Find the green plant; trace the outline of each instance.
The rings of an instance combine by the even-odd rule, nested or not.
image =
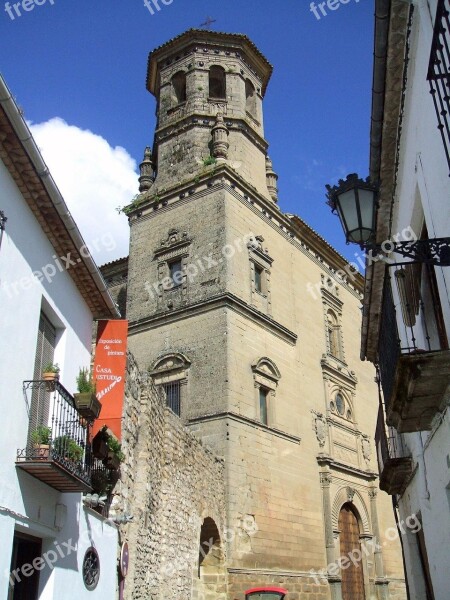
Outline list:
[[[122,462],[125,458],[125,456],[121,449],[121,443],[115,438],[111,436],[109,436],[107,442],[109,450]]]
[[[54,373],[58,374],[60,372],[60,368],[58,364],[56,363],[54,364],[50,362],[51,363],[47,363],[43,368],[43,373]]]
[[[198,86],[198,91],[203,91],[204,87],[203,89],[203,86]]]
[[[62,457],[74,461],[78,462],[82,460],[83,454],[83,448],[79,445],[73,439],[66,435],[62,435],[55,439],[52,445],[53,450]]]
[[[203,165],[206,166],[216,164],[217,161],[215,157],[213,156],[208,156],[207,158],[203,159]]]
[[[51,428],[43,425],[39,425],[31,434],[31,441],[36,445],[48,445],[50,441],[51,435]]]
[[[76,378],[77,388],[79,393],[94,393],[95,395],[96,389],[96,385],[95,381],[93,381],[87,368],[80,368],[79,374]]]

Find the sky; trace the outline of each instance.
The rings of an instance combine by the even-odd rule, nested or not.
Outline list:
[[[128,254],[129,229],[126,217],[115,209],[129,203],[138,191],[138,168],[145,146],[153,144],[155,100],[145,88],[147,58],[150,51],[189,28],[197,28],[209,17],[217,21],[209,26],[216,31],[247,34],[275,68],[263,103],[265,134],[274,168],[279,176],[279,204],[282,211],[297,214],[350,261],[360,252],[356,246],[347,246],[338,220],[325,203],[325,186],[354,171],[365,178],[368,172],[373,43],[373,0],[331,0],[314,14],[308,0],[221,0],[159,0],[160,10],[146,8],[143,0],[37,0],[12,1],[8,7],[0,0],[0,70],[26,119],[57,184],[98,264],[103,264]]]

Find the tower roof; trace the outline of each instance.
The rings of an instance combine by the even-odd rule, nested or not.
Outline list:
[[[225,45],[234,47],[241,50],[247,60],[262,78],[262,95],[264,95],[273,69],[273,67],[252,41],[245,35],[212,31],[201,29],[190,29],[173,38],[150,52],[148,59],[147,82],[147,88],[151,93],[155,94],[157,85],[158,67],[163,61],[173,54],[175,50],[182,51],[188,48],[188,46],[194,43],[207,43],[215,45]]]

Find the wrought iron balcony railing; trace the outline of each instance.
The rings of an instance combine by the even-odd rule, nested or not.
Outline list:
[[[16,466],[61,492],[76,492],[91,491],[91,467],[92,461],[90,441],[91,423],[81,416],[76,408],[73,396],[57,381],[53,382],[36,380],[23,382],[23,390],[29,413],[29,427],[26,447],[17,450]]]
[[[449,169],[450,169],[450,17],[450,0],[438,0],[434,30],[427,78],[430,86],[430,92],[432,96],[438,123],[438,128],[440,132]]]
[[[378,417],[375,439],[380,478],[380,488],[390,494],[402,494],[406,488],[413,471],[413,463],[410,453],[403,440],[403,436],[399,434],[391,427],[386,431],[383,409],[380,406]]]
[[[388,269],[384,287],[378,350],[379,365],[382,385],[386,408],[386,424],[396,427],[400,432],[409,432],[430,429],[434,417],[443,407],[446,389],[450,381],[450,355],[434,277],[433,266],[409,265]]]

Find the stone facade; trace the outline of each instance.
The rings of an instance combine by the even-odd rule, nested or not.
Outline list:
[[[145,374],[140,373],[134,358],[129,353],[123,419],[123,433],[122,444],[126,459],[121,468],[121,478],[115,488],[110,513],[111,519],[117,514],[131,514],[134,521],[122,526],[121,540],[128,542],[130,551],[130,566],[125,585],[125,599],[170,600],[189,598],[193,589],[207,598],[206,592],[225,592],[224,554],[221,544],[205,546],[205,561],[218,552],[221,558],[207,578],[203,572],[198,576],[199,545],[202,525],[206,518],[212,519],[222,536],[225,528],[224,471],[223,461],[218,459],[185,429],[180,421],[165,405],[165,399]]]
[[[165,412],[167,437],[164,448],[173,463],[181,450],[184,475],[175,468],[152,474],[145,460],[140,485],[155,485],[171,494],[173,510],[155,509],[162,545],[155,553],[170,564],[176,551],[187,557],[191,538],[191,579],[187,567],[178,578],[159,576],[168,595],[176,580],[180,598],[201,598],[204,577],[216,586],[214,599],[224,590],[227,600],[242,600],[248,586],[282,584],[289,590],[288,599],[346,600],[341,588],[348,574],[335,564],[342,555],[344,535],[339,523],[343,506],[351,510],[360,531],[357,543],[366,549],[356,567],[367,599],[405,598],[399,539],[391,534],[395,525],[389,496],[378,492],[373,440],[378,404],[374,367],[360,362],[358,348],[362,278],[346,265],[344,259],[298,217],[282,213],[277,204],[276,178],[263,136],[262,100],[272,67],[246,37],[205,31],[189,31],[150,54],[148,87],[158,100],[158,123],[151,160],[147,149],[139,196],[127,209],[131,227],[127,288],[130,349],[158,387],[166,389],[168,404],[175,399],[178,416]],[[198,541],[189,537],[205,516],[215,520],[219,538],[211,533],[215,549],[204,562],[198,555]],[[215,484],[213,455],[205,454],[192,435],[224,462]],[[199,510],[198,497],[205,494],[207,510]],[[206,464],[205,477],[198,479],[198,466]],[[156,172],[149,182],[148,161]],[[201,531],[212,532],[206,520]],[[210,91],[223,96],[217,103]],[[144,396],[141,406],[153,401]]]

